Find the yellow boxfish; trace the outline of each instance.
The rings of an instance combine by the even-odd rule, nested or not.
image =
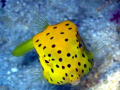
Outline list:
[[[26,41],[16,47],[12,54],[15,56],[20,56],[24,54],[30,50],[34,48],[35,48],[39,56],[39,59],[43,69],[43,75],[44,77],[49,83],[59,85],[68,84],[66,83],[71,83],[72,85],[76,85],[80,83],[80,79],[90,71],[93,66],[93,56],[91,52],[86,49],[85,45],[78,32],[76,25],[70,21],[66,20],[56,25],[49,25],[46,21],[42,22],[46,25],[44,25],[44,30],[41,32],[35,35],[33,38]]]

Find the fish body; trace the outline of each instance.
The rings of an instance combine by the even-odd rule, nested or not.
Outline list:
[[[37,52],[38,53],[40,62],[43,68],[43,75],[44,77],[49,83],[59,85],[70,83],[73,85],[77,85],[80,81],[80,78],[87,74],[91,69],[93,66],[93,55],[86,49],[85,45],[78,32],[76,25],[70,21],[67,20],[55,25],[50,25],[43,31],[35,35],[32,40],[33,45]]]

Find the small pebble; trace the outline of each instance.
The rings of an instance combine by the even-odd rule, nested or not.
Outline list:
[[[11,71],[13,72],[17,72],[19,70],[16,68],[12,68]]]
[[[7,74],[11,74],[10,70],[9,72],[8,70]]]

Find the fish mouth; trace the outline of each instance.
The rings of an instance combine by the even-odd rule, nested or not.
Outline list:
[[[72,84],[74,86],[79,84],[80,83],[80,79],[78,79],[74,81],[70,84]]]

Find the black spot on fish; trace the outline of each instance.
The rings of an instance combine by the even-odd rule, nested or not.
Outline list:
[[[51,77],[50,76],[50,80],[53,81]]]
[[[91,63],[90,59],[87,60]]]
[[[45,60],[46,63],[49,63],[49,61]]]
[[[64,80],[65,80],[65,77],[61,78]]]
[[[53,29],[56,29],[58,27],[53,27]]]
[[[57,53],[60,54],[61,52],[61,50],[58,50]]]
[[[36,42],[40,41],[38,40],[40,39],[36,40]]]
[[[68,40],[69,39],[65,39],[66,43]]]
[[[58,81],[57,84],[60,84]]]
[[[59,61],[62,62],[62,58],[59,58]]]
[[[59,65],[56,65],[57,68],[59,68]]]
[[[77,73],[78,71],[78,69],[76,68]]]
[[[53,44],[52,47],[53,49],[55,46],[55,44]]]
[[[82,45],[83,44],[79,43],[79,47],[82,47]]]
[[[69,53],[67,53],[67,57],[70,57],[72,55]]]
[[[65,69],[65,66],[62,66],[62,69]]]
[[[79,61],[78,63],[79,67],[81,64]]]
[[[54,71],[51,67],[51,72],[54,73]]]
[[[40,47],[42,45],[40,44],[37,46]]]
[[[74,59],[74,56],[72,56],[72,59]]]
[[[50,34],[51,33],[47,33],[46,36]]]
[[[73,28],[68,28],[70,30]]]
[[[54,38],[55,37],[51,37],[50,40]]]
[[[92,62],[89,58],[88,60],[92,65]]]
[[[51,54],[48,54],[49,57],[51,57]]]
[[[53,62],[55,59],[52,59]]]
[[[77,55],[75,53],[75,58],[77,58]]]
[[[65,74],[66,78],[68,75],[66,72]]]
[[[84,70],[82,70],[82,73],[84,73]]]
[[[77,50],[79,48],[77,45]]]
[[[70,76],[73,77],[73,75]]]
[[[64,25],[67,26],[70,24],[68,23],[66,24]]]
[[[84,56],[86,55],[82,54],[83,57],[86,57]]]
[[[45,45],[43,48],[43,51],[46,47]]]
[[[60,32],[60,34],[64,34],[64,32]]]
[[[64,83],[62,81],[59,82]]]
[[[71,64],[66,65],[68,66],[69,69],[71,66]]]
[[[87,66],[85,63],[84,65],[85,69]]]

